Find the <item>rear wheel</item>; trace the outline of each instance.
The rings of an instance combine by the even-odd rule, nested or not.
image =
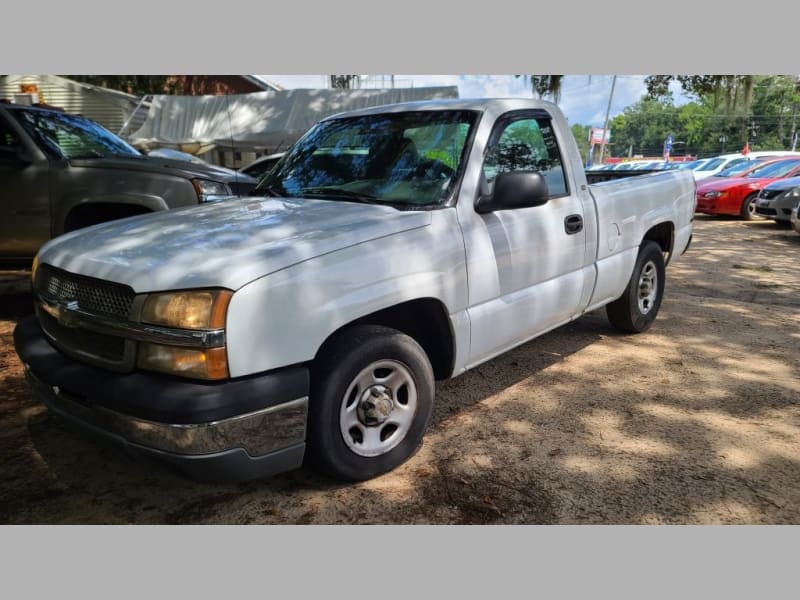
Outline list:
[[[327,474],[339,479],[351,481],[366,480],[391,470],[408,460],[420,446],[432,412],[434,392],[433,370],[425,352],[414,339],[396,330],[380,326],[361,325],[345,330],[324,349],[313,369],[312,393],[309,409],[308,455],[312,463]]]
[[[741,207],[740,214],[741,218],[746,221],[755,220],[757,216],[756,210],[756,200],[759,193],[753,193],[746,197],[743,202]]]
[[[622,296],[615,301],[607,305],[606,309],[609,320],[617,328],[628,333],[636,333],[643,332],[651,326],[657,315],[662,300],[665,282],[665,270],[664,259],[661,248],[656,242],[646,241],[641,245],[631,278]]]

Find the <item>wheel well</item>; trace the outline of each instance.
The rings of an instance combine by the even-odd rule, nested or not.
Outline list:
[[[354,325],[365,324],[386,326],[400,331],[413,338],[425,351],[431,363],[435,378],[439,380],[448,378],[452,373],[455,356],[452,331],[446,309],[440,300],[430,298],[422,298],[409,301],[366,315],[339,328],[328,337],[317,352],[318,357],[332,339],[340,332]]]
[[[654,226],[646,232],[643,238],[643,241],[652,241],[658,244],[664,253],[668,253],[671,258],[674,241],[674,225],[670,222],[664,222]],[[669,263],[669,258],[665,262]]]
[[[101,203],[86,203],[75,207],[66,216],[63,229],[64,233],[92,225],[100,223],[152,212],[149,208],[131,204]]]

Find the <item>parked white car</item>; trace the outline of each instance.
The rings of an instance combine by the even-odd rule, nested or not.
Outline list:
[[[13,339],[36,396],[57,414],[136,453],[165,460],[198,477],[249,479],[299,467],[305,458],[337,479],[363,481],[406,462],[420,445],[432,413],[435,380],[454,377],[514,347],[602,306],[617,329],[633,333],[646,331],[655,321],[665,289],[665,267],[690,247],[696,188],[689,172],[667,171],[590,185],[567,120],[555,104],[531,99],[499,100],[442,100],[376,107],[326,118],[312,127],[255,189],[265,195],[189,210],[177,210],[101,225],[53,239],[39,251],[33,275],[36,316],[19,321]]]
[[[793,156],[800,156],[800,152],[784,151],[752,151],[746,155],[739,153],[726,154],[707,159],[705,163],[694,168],[693,171],[696,181],[698,181],[717,174],[722,171],[751,160],[774,157]]]

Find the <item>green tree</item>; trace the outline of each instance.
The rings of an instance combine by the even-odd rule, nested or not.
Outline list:
[[[678,81],[685,93],[699,98],[704,97],[713,99],[712,106],[717,109],[723,102],[727,113],[735,112],[738,106],[745,112],[750,109],[753,99],[755,75],[650,75],[645,80],[648,91],[648,96],[655,99],[667,96],[669,92],[669,84],[673,81]]]
[[[588,151],[591,126],[587,125],[575,124],[570,128],[579,150],[584,165],[586,163]]]
[[[657,156],[662,154],[664,141],[667,135],[671,134],[675,140],[686,143],[683,137],[684,132],[680,127],[678,113],[671,96],[658,99],[644,98],[638,102],[624,109],[622,113],[613,118],[610,123],[611,135],[610,151],[612,156],[623,157],[630,155]]]
[[[329,78],[331,88],[348,89],[353,88],[358,81],[359,75],[330,75]]]
[[[151,94],[164,94],[173,92],[172,86],[170,86],[168,76],[162,75],[64,75],[68,78],[80,82],[121,91],[135,95],[140,96]]]

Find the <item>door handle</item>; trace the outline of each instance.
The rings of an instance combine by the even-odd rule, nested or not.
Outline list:
[[[583,228],[583,220],[580,215],[574,214],[575,215],[570,215],[565,218],[564,223],[565,230],[568,235],[579,233]]]

